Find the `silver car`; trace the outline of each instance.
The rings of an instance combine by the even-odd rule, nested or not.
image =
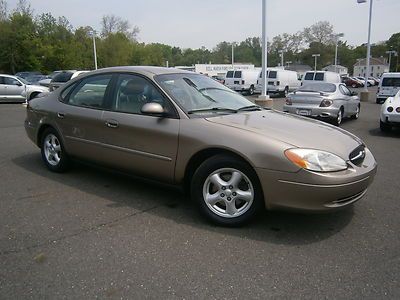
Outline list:
[[[356,93],[352,92],[343,83],[307,83],[288,96],[283,111],[299,115],[311,117],[329,121],[338,126],[339,126],[344,118],[352,118],[356,119],[359,117],[360,109],[360,100]]]
[[[30,100],[34,98],[41,93],[48,92],[49,89],[45,87],[36,85],[31,85],[25,80],[19,77],[10,75],[0,74],[0,102],[25,102],[26,100]]]

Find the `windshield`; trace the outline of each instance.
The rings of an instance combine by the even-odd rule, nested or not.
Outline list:
[[[254,106],[252,102],[221,84],[203,75],[180,73],[178,74],[165,74],[155,76],[155,79],[160,85],[176,102],[185,112],[190,113],[219,113],[230,113],[234,110],[237,110],[245,107]]]
[[[306,84],[299,88],[298,91],[305,92],[321,92],[332,93],[336,91],[336,86],[335,84],[327,83],[309,83],[311,84]]]
[[[30,83],[21,77],[17,76],[16,76],[18,79],[19,80],[24,84],[30,84]]]

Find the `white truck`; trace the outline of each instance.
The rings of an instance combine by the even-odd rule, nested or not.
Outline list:
[[[376,103],[381,103],[385,102],[386,99],[390,97],[394,97],[400,89],[400,72],[393,72],[389,73],[385,73],[381,76],[378,88]]]
[[[267,70],[268,79],[267,84],[267,90],[268,94],[279,94],[286,97],[288,93],[293,91],[300,87],[300,81],[298,80],[298,76],[297,72],[288,70],[280,69],[275,69],[271,68]],[[257,93],[261,93],[262,85],[262,74],[261,72],[257,81],[256,90]]]
[[[307,82],[318,82],[337,83],[341,83],[341,79],[340,74],[334,72],[326,71],[309,71],[305,73],[305,74],[302,81],[302,85]]]
[[[257,83],[257,79],[260,73],[260,70],[231,70],[226,73],[225,78],[225,85],[231,89],[240,92],[246,92],[251,95],[254,95],[255,89]]]

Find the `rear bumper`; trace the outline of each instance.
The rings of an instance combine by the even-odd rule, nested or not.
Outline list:
[[[399,126],[400,124],[400,113],[395,112],[391,112],[393,113],[386,112],[381,115],[381,120],[382,122],[396,126]]]
[[[225,85],[229,88],[235,91],[241,92],[242,91],[247,91],[249,90],[251,85],[247,84],[243,85],[239,84],[235,84],[231,85]]]
[[[285,112],[286,112],[299,115],[307,116],[317,118],[336,118],[338,113],[339,109],[334,107],[327,107],[311,106],[303,105],[305,106],[297,105],[284,105],[283,110]],[[308,111],[308,114],[303,113]]]
[[[372,182],[376,173],[377,165],[374,158],[369,150],[367,150],[365,159],[361,166],[356,166],[350,163],[347,170],[338,172],[322,173],[312,172],[305,170],[301,170],[295,173],[282,172],[263,169],[255,169],[258,175],[263,189],[265,204],[268,209],[283,209],[313,211],[318,212],[335,210],[349,205],[361,199],[365,194],[368,187]]]

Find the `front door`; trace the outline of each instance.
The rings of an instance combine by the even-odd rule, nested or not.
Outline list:
[[[18,80],[14,78],[10,77],[4,77],[4,83],[6,87],[6,96],[7,100],[12,101],[21,101],[25,100],[25,96],[26,97],[24,93],[25,89],[25,85],[23,84]]]
[[[119,167],[136,173],[140,175],[168,182],[172,182],[174,178],[174,171],[178,145],[179,121],[171,103],[162,94],[148,79],[138,75],[128,74],[120,74],[116,83],[114,91],[113,101],[110,105],[109,109],[104,111],[103,118],[103,122],[106,126],[104,137],[109,148],[113,150],[113,163]],[[161,117],[146,115],[141,112],[143,104],[154,102],[160,103],[169,114],[167,117]]]

